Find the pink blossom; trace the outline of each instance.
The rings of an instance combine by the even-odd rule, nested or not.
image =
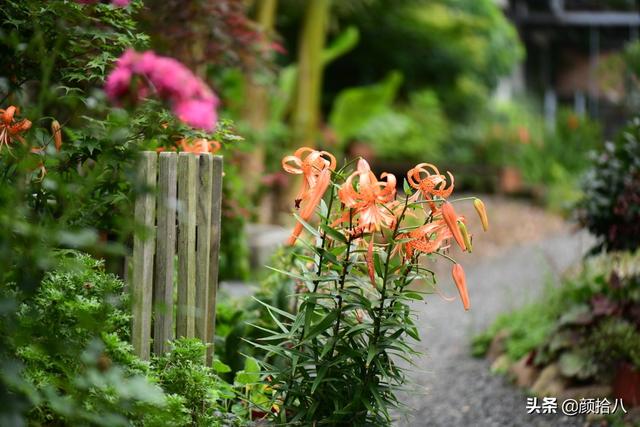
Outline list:
[[[218,104],[218,98],[205,83],[180,62],[174,59],[157,55],[152,51],[139,53],[129,48],[118,60],[115,68],[107,78],[105,90],[110,99],[117,102],[126,96],[131,89],[131,81],[134,76],[142,77],[136,86],[135,99],[139,99],[153,93],[162,99],[170,103],[176,116],[191,126],[213,132],[217,119],[216,108]]]
[[[210,132],[214,130],[214,126],[217,120],[217,116],[214,103],[208,101],[195,99],[181,101],[174,105],[173,111],[180,120],[189,125],[195,128],[200,128]]]
[[[132,75],[131,71],[127,68],[117,67],[108,77],[105,84],[105,91],[110,99],[117,99],[122,97],[127,94],[131,83]]]

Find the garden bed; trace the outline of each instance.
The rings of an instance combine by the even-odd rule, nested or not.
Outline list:
[[[594,399],[598,398],[621,399],[627,411],[638,405],[637,395],[640,383],[634,380],[640,367],[640,293],[637,288],[640,271],[640,254],[613,253],[589,259],[565,278],[559,286],[550,286],[542,299],[519,310],[500,316],[486,332],[477,336],[473,344],[474,355],[488,357],[493,372],[507,375],[518,386],[539,397],[550,396],[558,397],[562,401],[568,399]],[[639,422],[636,414],[629,412],[628,418]]]

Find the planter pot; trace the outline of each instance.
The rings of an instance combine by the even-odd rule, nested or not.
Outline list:
[[[500,177],[500,181],[499,183],[500,191],[505,194],[511,194],[518,193],[523,191],[523,183],[522,176],[520,172],[517,168],[511,167],[505,167],[501,170]]]
[[[625,404],[631,406],[640,406],[640,370],[636,370],[630,363],[622,363],[617,369],[613,385],[613,392],[615,397],[622,399]]]
[[[375,151],[371,145],[365,142],[359,141],[353,141],[347,148],[348,157],[353,158],[361,157],[370,162],[374,160],[375,156]]]

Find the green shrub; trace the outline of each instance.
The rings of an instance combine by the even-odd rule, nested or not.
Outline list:
[[[125,388],[130,386],[142,390],[140,375],[152,376],[147,365],[134,357],[128,346],[128,322],[120,284],[101,276],[104,289],[84,289],[83,284],[92,282],[92,272],[103,269],[97,265],[83,265],[85,259],[73,261],[87,277],[83,278],[59,263],[58,248],[71,248],[86,251],[106,260],[106,270],[119,270],[134,232],[140,231],[132,218],[132,203],[136,195],[150,190],[136,183],[136,164],[140,150],[172,145],[180,137],[209,137],[224,143],[239,140],[229,129],[228,122],[221,120],[214,137],[188,128],[155,101],[142,102],[131,112],[109,106],[101,87],[114,61],[126,48],[146,49],[150,38],[137,29],[137,15],[144,2],[135,0],[122,9],[100,1],[86,6],[74,0],[9,0],[2,3],[0,19],[0,109],[13,105],[21,110],[15,116],[32,121],[32,127],[0,151],[0,387],[0,424],[21,424],[28,411],[32,421],[58,417],[67,423],[119,425],[129,416],[131,422],[142,420],[138,415],[157,416],[157,425],[185,425],[177,418],[172,420],[163,413],[139,408],[135,396],[141,395],[139,405],[150,406],[144,395]],[[62,127],[62,146],[55,148],[50,128],[54,118]],[[166,404],[176,406],[180,399],[165,396]],[[106,363],[113,367],[103,374],[100,369]],[[101,386],[86,381],[103,381]],[[50,307],[43,302],[56,301]],[[156,385],[148,390],[160,390]]]
[[[543,344],[553,329],[557,319],[558,301],[550,298],[543,303],[535,303],[510,313],[500,315],[487,331],[474,337],[472,344],[472,354],[477,357],[481,357],[486,354],[493,339],[499,332],[506,331],[508,335],[505,348],[510,360],[516,361],[536,348]]]
[[[640,271],[640,252],[636,253],[613,253],[590,258],[585,261],[577,273],[563,280],[558,287],[548,288],[547,293],[540,301],[508,314],[500,316],[488,330],[474,339],[472,349],[474,355],[481,356],[486,353],[493,338],[501,331],[506,331],[505,350],[510,359],[514,361],[530,353],[534,355],[534,363],[544,365],[557,361],[563,376],[580,380],[595,379],[608,380],[619,363],[626,362],[640,368]]]
[[[28,413],[29,422],[36,426],[45,424],[127,426],[133,423],[146,426],[223,425],[244,425],[249,412],[246,405],[240,403],[236,389],[217,375],[230,369],[217,360],[212,368],[204,364],[206,346],[197,339],[179,339],[174,342],[172,351],[149,362],[142,361],[135,356],[128,341],[130,318],[124,285],[116,276],[104,272],[103,263],[87,255],[72,251],[60,251],[58,268],[48,273],[34,296],[17,294],[21,302],[18,312],[18,329],[12,336],[12,351],[23,366],[21,373],[27,383],[21,387],[30,395],[35,407]],[[244,392],[244,384],[239,389]]]
[[[271,330],[277,326],[272,316],[274,314],[279,321],[285,321],[285,316],[272,313],[261,302],[266,303],[285,312],[293,312],[292,302],[295,290],[293,281],[274,271],[272,271],[261,280],[259,288],[252,297],[237,299],[219,297],[216,308],[216,354],[220,360],[231,368],[230,372],[222,376],[231,382],[237,371],[243,369],[243,355],[248,355],[270,363],[276,363],[273,357],[269,357],[267,352],[250,344],[250,342],[266,336],[265,330]],[[273,265],[284,270],[291,268],[292,262],[290,253],[284,249],[279,249],[272,258]]]
[[[131,346],[127,343],[129,319],[126,300],[123,296],[123,283],[113,275],[104,272],[103,263],[83,254],[69,251],[59,252],[60,262],[57,269],[47,274],[34,296],[22,295],[18,316],[18,331],[13,337],[13,350],[23,365],[22,374],[29,385],[35,406],[29,413],[29,421],[37,425],[60,422],[75,425],[91,424],[107,426],[128,425],[130,419],[142,419],[145,413],[153,409],[161,412],[166,402],[162,390],[148,381],[145,376],[149,366],[133,356]]]
[[[640,246],[640,118],[636,118],[619,134],[615,141],[605,144],[604,150],[600,152],[594,160],[592,168],[585,177],[582,185],[585,196],[580,204],[582,224],[599,239],[599,243],[594,250],[634,250]]]
[[[182,398],[181,404],[190,418],[190,424],[199,426],[240,425],[242,421],[235,414],[231,413],[231,402],[237,396],[232,386],[219,378],[214,369],[203,364],[207,347],[198,339],[182,338],[174,341],[172,351],[162,356],[156,358],[153,362],[153,369],[159,383],[166,392]],[[225,370],[224,365],[217,363],[219,369]]]

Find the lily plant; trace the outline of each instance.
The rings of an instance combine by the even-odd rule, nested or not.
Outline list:
[[[294,256],[291,265],[277,271],[296,281],[296,309],[293,314],[265,304],[278,327],[253,344],[269,353],[273,362],[265,366],[273,393],[273,415],[277,422],[307,425],[313,422],[346,425],[387,425],[391,419],[390,409],[401,406],[396,394],[406,383],[406,371],[398,361],[410,362],[415,353],[411,340],[420,340],[411,304],[422,300],[426,294],[418,284],[425,283],[435,285],[435,275],[427,263],[437,256],[452,264],[452,274],[465,310],[471,308],[463,267],[448,254],[448,248],[455,242],[463,251],[472,252],[472,240],[464,218],[456,213],[453,203],[472,199],[485,230],[489,228],[486,211],[481,199],[470,198],[449,201],[454,188],[454,177],[451,173],[441,174],[435,165],[420,163],[407,173],[402,192],[398,191],[396,176],[384,172],[378,179],[365,159],[354,160],[337,170],[336,159],[331,153],[304,147],[282,160],[284,171],[302,176],[302,187],[294,203],[296,224],[287,243],[293,247]]]

